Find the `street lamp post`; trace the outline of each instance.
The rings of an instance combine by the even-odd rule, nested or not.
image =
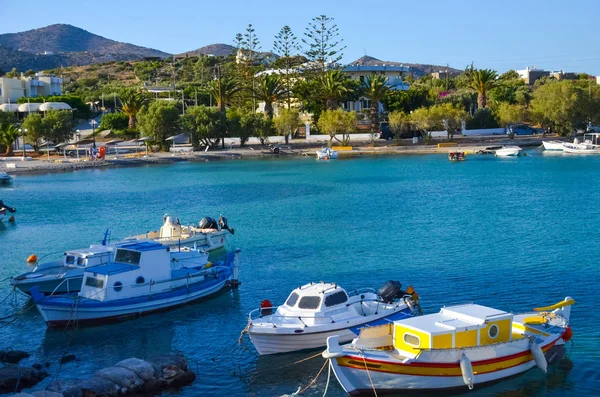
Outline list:
[[[21,129],[21,128],[18,130],[21,134],[22,132],[23,146],[23,152],[22,161],[25,161],[26,159],[26,151],[25,140],[25,136],[28,131],[27,129]]]
[[[77,140],[75,146],[75,147],[77,158],[78,162],[79,160],[79,149],[77,143],[80,139],[80,130],[78,129],[77,128],[76,133]]]

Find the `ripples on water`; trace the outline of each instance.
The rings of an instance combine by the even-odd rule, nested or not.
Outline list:
[[[368,286],[377,288],[389,278],[417,287],[426,312],[438,311],[440,305],[472,301],[514,311],[554,303],[569,295],[577,300],[572,313],[574,344],[560,365],[552,368],[547,377],[534,369],[524,375],[464,394],[472,396],[593,396],[600,387],[600,344],[597,288],[600,280],[598,275],[600,208],[600,157],[541,156],[536,154],[514,160],[471,155],[465,163],[450,163],[442,156],[409,156],[317,162],[312,159],[220,162],[87,171],[47,175],[17,176],[13,188],[0,190],[2,200],[18,208],[16,225],[0,224],[1,280],[24,270],[28,254],[60,253],[101,240],[105,227],[117,238],[159,227],[163,213],[170,212],[185,222],[197,221],[202,217],[224,214],[237,231],[231,243],[242,250],[241,288],[161,315],[151,316],[119,324],[68,332],[46,329],[40,316],[33,310],[9,325],[0,324],[0,348],[9,346],[34,353],[28,363],[49,360],[55,373],[57,360],[68,350],[81,360],[64,366],[60,377],[79,377],[130,356],[147,357],[160,353],[180,350],[192,359],[200,374],[195,384],[180,391],[182,396],[209,395],[282,395],[307,384],[323,364],[321,358],[294,365],[288,365],[313,353],[258,358],[249,343],[235,344],[240,331],[246,326],[246,314],[266,298],[281,303],[292,289],[307,281],[332,280],[350,289]],[[322,395],[325,376],[306,395]],[[343,396],[341,388],[333,381],[328,396]],[[6,280],[0,286],[0,299],[10,291]],[[6,305],[0,309],[3,316],[16,308]]]

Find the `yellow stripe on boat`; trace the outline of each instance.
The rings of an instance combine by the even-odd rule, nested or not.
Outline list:
[[[529,316],[531,317],[526,317],[524,320],[524,324],[539,325],[544,324],[548,321],[547,320],[545,317],[539,316]]]
[[[534,311],[551,311],[564,307],[572,305],[576,302],[572,299],[570,300],[565,300],[550,306],[542,307],[538,308],[534,308]]]
[[[518,323],[513,322],[513,328],[525,332],[525,331],[530,332],[536,334],[540,334],[544,336],[548,336],[551,335],[547,333],[531,327]]]

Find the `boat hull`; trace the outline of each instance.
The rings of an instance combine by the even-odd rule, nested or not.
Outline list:
[[[558,141],[542,141],[545,150],[552,151],[562,151],[564,150],[563,143],[564,142]]]
[[[349,326],[317,332],[308,332],[296,333],[293,331],[284,334],[272,333],[263,333],[250,330],[249,335],[251,341],[260,355],[268,355],[286,353],[297,351],[315,349],[326,346],[328,337],[338,335],[341,343],[346,343],[351,341],[359,335],[360,329],[380,323],[387,320],[389,322],[413,316],[411,309],[406,308],[399,311],[376,317],[371,317],[367,322],[357,322]]]
[[[181,246],[184,247],[195,247],[193,246],[203,247],[208,251],[216,250],[225,246],[227,241],[226,234],[229,233],[225,230],[221,230],[213,233],[198,233],[192,236],[179,240],[167,238],[158,238],[154,240],[166,246],[173,247]],[[136,237],[139,238],[143,238],[144,234]]]
[[[500,150],[496,150],[495,154],[500,157],[516,157],[520,155],[521,150],[519,149],[498,149]]]
[[[83,270],[82,275],[78,276],[69,277],[67,282],[64,278],[57,278],[45,280],[33,279],[27,279],[21,280],[11,279],[11,284],[26,294],[31,295],[31,288],[38,286],[39,292],[45,295],[56,294],[63,294],[76,292],[80,291],[83,280]]]
[[[466,388],[459,362],[427,362],[421,363],[411,362],[407,363],[376,360],[358,355],[346,355],[330,360],[335,376],[346,392],[353,396],[365,392],[372,392],[373,386],[379,392],[391,393],[412,390],[422,391],[447,389]],[[473,385],[479,385],[500,380],[520,374],[536,366],[533,356],[528,349],[516,354],[472,362],[474,374]],[[543,351],[547,351],[554,345],[556,340],[544,347]]]
[[[176,290],[138,298],[103,302],[78,298],[73,299],[72,304],[54,304],[51,299],[39,299],[34,295],[34,300],[47,325],[51,327],[67,328],[74,326],[86,326],[97,325],[121,321],[177,307],[216,293],[226,287],[229,279],[220,278],[207,282],[203,282]]]

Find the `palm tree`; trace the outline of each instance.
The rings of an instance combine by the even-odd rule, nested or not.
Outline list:
[[[242,88],[238,81],[232,78],[228,77],[224,77],[219,80],[211,80],[208,84],[206,89],[209,95],[215,98],[215,100],[217,103],[217,107],[221,108],[221,104],[225,105],[231,102],[234,97],[242,90]]]
[[[148,103],[148,97],[141,92],[137,90],[129,88],[130,89],[123,89],[119,94],[119,99],[121,103],[122,112],[129,117],[128,129],[134,129],[136,125],[136,117],[138,113],[144,105]]]
[[[253,92],[256,99],[265,103],[264,110],[265,115],[270,119],[273,119],[273,103],[278,101],[282,97],[284,96],[287,91],[281,78],[277,75],[272,74],[272,75],[266,74],[268,75],[261,76],[254,88]]]
[[[477,92],[478,96],[477,100],[479,109],[487,107],[487,92],[495,86],[497,75],[496,71],[489,69],[474,69],[471,65],[471,68],[466,71],[467,76],[469,80],[469,87]]]
[[[17,127],[11,124],[7,124],[0,132],[0,143],[6,146],[6,156],[12,156],[13,152],[12,145],[20,135],[19,130]]]
[[[321,95],[325,103],[325,110],[330,109],[336,109],[338,102],[348,90],[344,83],[347,78],[340,70],[330,70],[321,76],[319,83],[321,91]]]
[[[371,131],[375,132],[379,130],[378,120],[379,104],[383,99],[391,88],[388,84],[388,78],[382,74],[372,73],[365,78],[361,84],[361,91],[362,95],[371,101],[370,111],[371,125]]]

